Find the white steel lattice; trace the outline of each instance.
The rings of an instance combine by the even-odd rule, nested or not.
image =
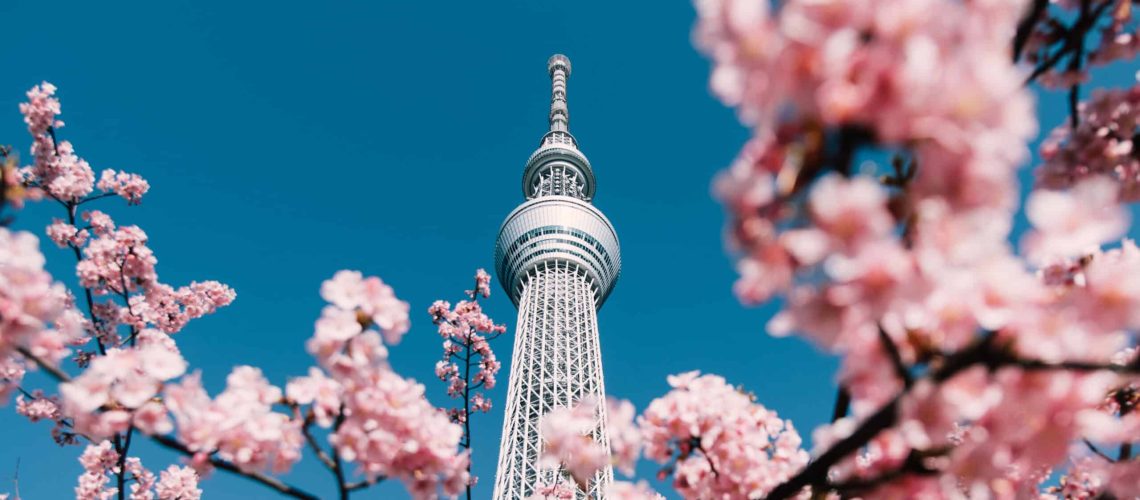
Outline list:
[[[541,418],[553,408],[570,406],[588,395],[604,401],[604,389],[593,291],[584,272],[575,265],[547,261],[527,275],[520,301],[512,368],[495,491],[495,499],[522,499],[533,493],[536,485],[552,485],[560,481],[558,468],[541,468],[539,461],[542,445]],[[577,498],[603,498],[601,490],[612,481],[612,469],[607,467],[597,474],[588,492],[578,491]],[[600,404],[595,426],[591,435],[608,450],[609,444],[605,429],[605,406]]]
[[[566,56],[556,55],[547,63],[552,81],[550,129],[528,161],[523,175],[523,196],[528,200],[511,212],[501,227],[495,251],[496,267],[499,280],[519,310],[494,496],[495,500],[512,500],[530,497],[539,485],[574,484],[559,467],[544,467],[540,459],[543,445],[542,418],[554,408],[572,406],[589,395],[604,403],[604,392],[596,310],[606,301],[620,273],[621,259],[617,235],[611,223],[591,202],[596,187],[592,168],[568,129],[569,116],[566,100],[566,84],[571,68]],[[577,490],[577,499],[601,499],[614,474],[608,465],[589,482],[585,491]],[[604,404],[600,404],[589,436],[609,451]]]

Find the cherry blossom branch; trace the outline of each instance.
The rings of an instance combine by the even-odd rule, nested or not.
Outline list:
[[[306,500],[318,500],[318,497],[278,479],[256,471],[245,471],[225,460],[211,456],[208,460],[213,466],[269,487],[285,495]],[[59,383],[71,382],[71,377],[60,369],[21,346],[17,348],[17,352],[41,368]],[[146,436],[161,446],[178,452],[191,457],[197,454],[171,436],[155,434]]]
[[[209,457],[210,464],[218,468],[261,484],[290,497],[308,500],[320,500],[318,497],[294,486],[288,484],[276,478],[254,471],[244,471],[228,461],[214,457]],[[165,435],[150,435],[149,437],[158,444],[168,449],[193,457],[195,453],[173,438]]]
[[[994,347],[994,333],[989,332],[983,338],[959,352],[946,357],[943,364],[921,378],[940,384],[968,368],[979,365],[984,366],[991,372],[1002,367],[1014,367],[1029,371],[1073,371],[1082,372],[1105,371],[1123,374],[1140,374],[1140,364],[1135,363],[1124,365],[1093,363],[1080,361],[1048,362],[1037,360],[1018,358],[1006,351]],[[819,487],[828,484],[828,470],[841,460],[862,448],[880,433],[896,424],[901,400],[910,392],[910,387],[906,387],[889,402],[864,420],[850,435],[838,441],[808,464],[805,468],[788,480],[772,489],[765,498],[769,500],[789,498],[809,486]]]
[[[898,468],[884,472],[872,478],[866,479],[855,479],[838,483],[831,483],[827,485],[827,489],[839,492],[845,498],[865,492],[909,474],[927,475],[936,473],[937,471],[926,466],[923,462],[929,454],[920,452],[916,450],[911,450],[903,462]]]
[[[464,371],[464,389],[463,393],[464,405],[463,416],[464,432],[463,445],[465,449],[470,450],[472,442],[472,436],[470,428],[471,413],[470,402],[470,380],[471,358],[471,335],[469,334],[464,342],[465,348]],[[469,480],[465,488],[467,500],[471,500],[471,485]],[[468,471],[470,474],[471,464],[468,463]],[[477,302],[477,298],[473,295],[473,301]]]
[[[1082,14],[1066,32],[1067,36],[1062,46],[1046,58],[1042,63],[1038,64],[1024,82],[1027,85],[1031,83],[1054,67],[1067,55],[1076,48],[1079,38],[1082,48],[1084,39],[1100,17],[1114,2],[1105,0],[1089,13],[1082,12]]]

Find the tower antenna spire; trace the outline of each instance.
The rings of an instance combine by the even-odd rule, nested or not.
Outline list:
[[[569,58],[561,54],[555,54],[549,58],[547,66],[552,81],[551,102],[549,117],[550,132],[568,132],[569,115],[566,95],[567,81],[571,72],[571,64]]]

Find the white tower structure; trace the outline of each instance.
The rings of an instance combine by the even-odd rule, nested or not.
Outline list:
[[[508,215],[501,227],[495,249],[496,270],[500,282],[519,310],[494,496],[495,500],[521,499],[534,493],[536,486],[556,484],[565,471],[541,466],[540,457],[543,444],[541,418],[553,408],[573,405],[588,395],[604,403],[605,397],[596,313],[612,290],[620,272],[620,247],[614,227],[591,202],[595,192],[595,177],[589,162],[578,148],[575,138],[569,133],[566,85],[571,69],[569,58],[559,54],[548,59],[548,70],[553,84],[548,131],[526,164],[521,185],[526,200]],[[605,487],[613,480],[612,468],[606,466],[590,483],[587,491],[578,491],[577,498],[602,499]],[[608,450],[605,405],[600,404],[591,436]]]

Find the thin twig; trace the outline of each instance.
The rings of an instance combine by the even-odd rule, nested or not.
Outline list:
[[[1086,438],[1083,438],[1082,441],[1087,447],[1091,451],[1105,460],[1111,463],[1117,462],[1112,458],[1101,450],[1096,446],[1092,442]]]
[[[894,369],[901,382],[903,382],[904,388],[909,389],[913,383],[913,378],[908,368],[903,361],[897,346],[893,340],[881,325],[878,328],[879,340],[892,363]]]

